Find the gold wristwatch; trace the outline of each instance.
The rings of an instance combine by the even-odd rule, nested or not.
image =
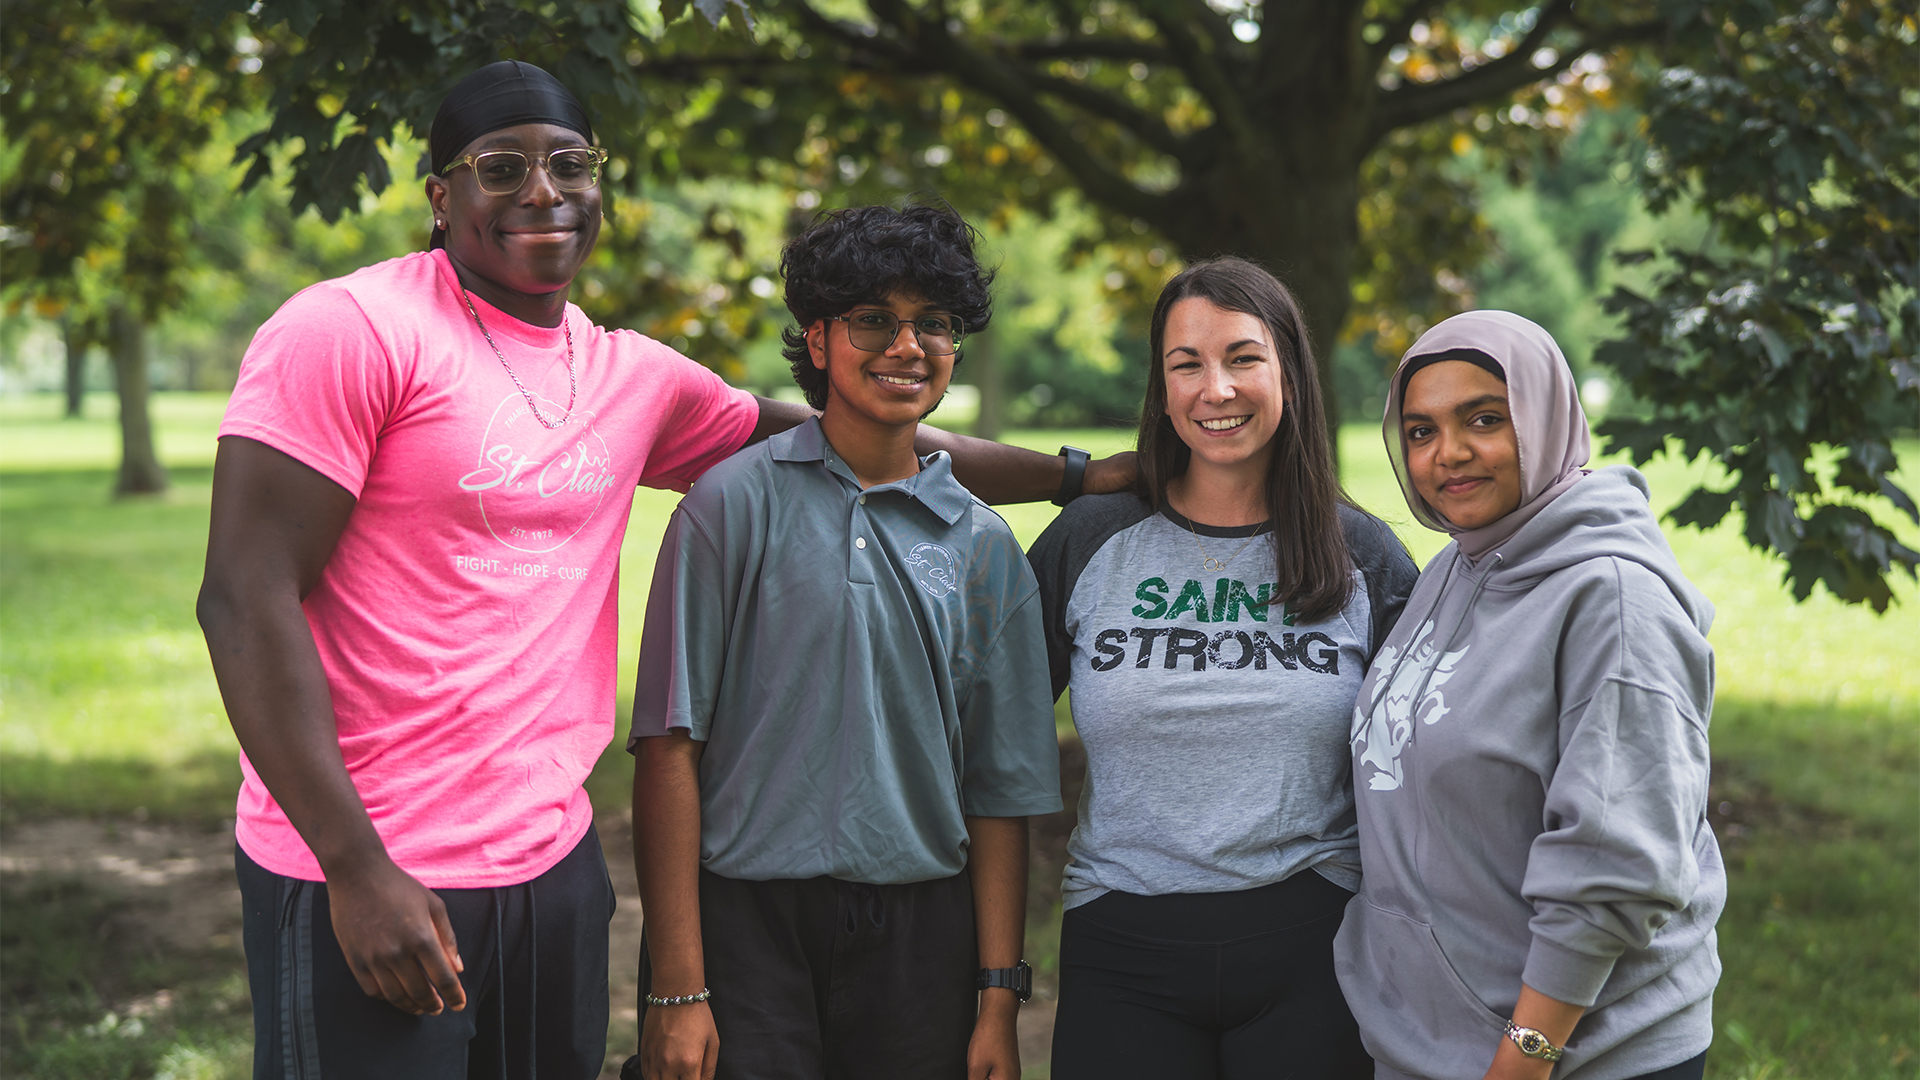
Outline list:
[[[1505,1023],[1505,1035],[1513,1043],[1525,1057],[1553,1062],[1559,1061],[1564,1056],[1564,1048],[1554,1046],[1546,1036],[1536,1029],[1516,1025],[1509,1019]]]

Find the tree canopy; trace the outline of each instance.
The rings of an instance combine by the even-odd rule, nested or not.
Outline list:
[[[1663,70],[1645,96],[1652,147],[1643,185],[1656,209],[1687,199],[1706,209],[1712,226],[1703,249],[1664,251],[1669,263],[1647,295],[1622,288],[1609,305],[1625,316],[1625,335],[1597,353],[1649,406],[1647,414],[1608,420],[1600,432],[1642,462],[1675,441],[1687,457],[1708,452],[1726,467],[1725,487],[1698,487],[1672,514],[1678,523],[1710,527],[1738,506],[1750,545],[1782,554],[1794,593],[1803,599],[1818,582],[1840,597],[1884,611],[1892,599],[1887,577],[1897,567],[1912,577],[1920,557],[1870,514],[1866,498],[1882,497],[1917,523],[1920,507],[1892,481],[1894,436],[1920,423],[1920,195],[1915,178],[1920,156],[1920,82],[1914,6],[1866,2],[1811,3],[1747,0],[1735,5],[1700,4],[1674,26],[1676,63]]]
[[[1646,113],[1631,173],[1654,209],[1686,205],[1712,224],[1699,249],[1645,254],[1652,285],[1614,297],[1626,336],[1597,350],[1641,402],[1604,432],[1642,458],[1668,445],[1721,460],[1729,482],[1688,499],[1677,519],[1707,525],[1737,505],[1755,544],[1781,552],[1799,596],[1821,581],[1844,598],[1886,606],[1888,573],[1916,563],[1871,508],[1913,505],[1891,482],[1893,435],[1914,426],[1915,79],[1912,0],[1647,0],[1577,7],[1571,0],[1349,0],[1283,5],[1250,0],[635,0],[200,0],[198,33],[244,16],[258,40],[272,123],[240,147],[255,180],[283,167],[296,209],[311,204],[331,220],[392,180],[383,150],[402,132],[424,133],[440,96],[472,67],[503,56],[529,59],[555,72],[595,109],[613,189],[735,179],[790,190],[788,228],[818,206],[934,191],[973,215],[1045,211],[1071,192],[1096,214],[1080,256],[1098,241],[1115,295],[1149,296],[1172,261],[1230,252],[1263,260],[1300,293],[1325,367],[1336,341],[1362,334],[1390,355],[1433,321],[1474,302],[1462,279],[1489,248],[1464,147],[1520,173],[1595,105],[1625,101]],[[643,233],[612,231],[606,242],[632,258],[597,260],[582,301],[603,319],[633,305],[682,302],[674,276],[640,273]],[[739,254],[748,244],[723,197],[706,205],[700,235]],[[706,290],[743,299],[759,270],[738,259],[741,280]],[[720,321],[744,335],[745,304]]]

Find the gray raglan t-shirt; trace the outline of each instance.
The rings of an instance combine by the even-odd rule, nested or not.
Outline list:
[[[670,521],[650,589],[630,743],[680,727],[706,743],[700,764],[701,866],[742,881],[830,877],[879,885],[953,877],[967,864],[966,816],[1016,817],[1059,810],[1058,759],[1035,582],[1008,525],[953,478],[946,454],[930,455],[913,478],[863,489],[813,420],[730,457],[698,481]]]
[[[1029,551],[1041,589],[1054,691],[1071,686],[1073,717],[1088,754],[1088,772],[1063,887],[1066,907],[1075,907],[1114,889],[1138,895],[1232,891],[1270,884],[1309,867],[1350,891],[1359,886],[1358,848],[1347,736],[1353,702],[1376,645],[1391,627],[1418,572],[1387,526],[1356,510],[1341,511],[1357,577],[1351,601],[1330,619],[1306,622],[1276,597],[1267,531],[1196,526],[1168,510],[1156,513],[1133,494],[1081,498],[1068,507]],[[1225,570],[1208,570],[1206,557],[1226,562]]]

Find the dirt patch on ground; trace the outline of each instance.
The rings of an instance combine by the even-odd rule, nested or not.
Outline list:
[[[33,896],[32,882],[75,882],[90,893],[121,899],[113,908],[111,935],[116,940],[151,942],[167,950],[224,959],[233,974],[244,974],[240,897],[233,870],[234,843],[230,827],[212,829],[161,823],[55,819],[15,823],[0,832],[0,883],[12,897]],[[633,866],[631,812],[604,814],[596,823],[619,903],[609,931],[611,1009],[608,1060],[602,1076],[611,1080],[637,1044],[637,961],[643,923]],[[1052,1002],[1036,1001],[1023,1012],[1021,1027],[1023,1058],[1027,1066],[1042,1066],[1048,1059],[1052,1022]],[[1064,859],[1065,835],[1059,822],[1036,823],[1035,880],[1051,880],[1057,903],[1058,862]],[[154,1006],[153,1002],[107,1002],[132,1016]]]
[[[1743,849],[1756,833],[1782,834],[1808,840],[1844,838],[1852,833],[1851,823],[1842,818],[1782,799],[1747,767],[1738,762],[1715,759],[1712,763],[1708,802],[1708,819],[1725,855],[1730,857]]]
[[[78,881],[92,891],[129,900],[115,915],[116,929],[135,939],[154,940],[180,951],[230,951],[236,963],[244,962],[240,944],[241,906],[234,871],[231,828],[213,830],[155,823],[55,819],[14,824],[0,834],[0,879],[13,886],[38,878]]]

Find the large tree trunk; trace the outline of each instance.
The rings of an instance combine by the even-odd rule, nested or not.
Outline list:
[[[1174,201],[1177,208],[1166,230],[1188,260],[1231,254],[1259,261],[1287,286],[1301,306],[1315,357],[1321,403],[1336,468],[1339,461],[1337,431],[1340,413],[1332,364],[1335,347],[1352,303],[1350,285],[1358,239],[1358,181],[1352,170],[1329,169],[1303,175],[1296,169],[1290,177],[1276,165],[1253,163],[1252,167],[1224,168],[1181,185],[1191,193]]]
[[[69,313],[62,317],[61,321],[65,350],[65,417],[76,420],[82,416],[84,400],[86,359],[93,343],[87,322]]]
[[[115,493],[122,496],[159,493],[167,490],[168,477],[155,452],[149,410],[150,387],[148,374],[147,329],[143,319],[123,305],[115,304],[109,315],[109,346],[115,372],[123,447],[123,454]]]

